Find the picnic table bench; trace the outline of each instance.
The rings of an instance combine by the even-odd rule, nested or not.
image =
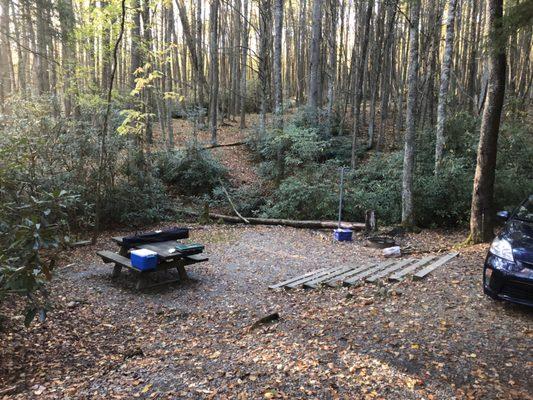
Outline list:
[[[108,250],[98,251],[97,253],[105,263],[114,263],[112,278],[115,279],[120,275],[122,268],[126,268],[137,273],[138,277],[136,284],[138,290],[148,287],[148,275],[154,272],[167,270],[175,268],[177,269],[180,281],[189,279],[184,266],[209,261],[208,257],[201,254],[185,255],[175,250],[177,242],[173,240],[136,245],[133,247],[123,241],[123,237],[112,237],[112,241],[119,245],[119,252],[117,253]],[[156,252],[158,256],[159,262],[155,269],[147,270],[140,270],[132,265],[129,257],[130,249],[146,249]],[[178,281],[175,279],[157,283],[149,286],[151,287]]]

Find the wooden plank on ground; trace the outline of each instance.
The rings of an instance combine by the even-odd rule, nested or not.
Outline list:
[[[380,264],[373,263],[375,264],[364,265],[364,266],[357,267],[340,275],[336,276],[333,278],[323,283],[326,285],[330,287],[335,287],[341,282],[345,279],[346,279],[354,275],[375,267]],[[389,265],[395,261],[387,261],[386,264]]]
[[[313,275],[317,274],[325,270],[323,269],[319,269],[321,270],[316,270],[306,273],[306,274],[295,277],[289,279],[274,285],[269,286],[269,289],[278,289],[286,285],[294,282],[303,278],[309,277]]]
[[[367,278],[366,279],[367,282],[371,283],[375,282],[391,273],[400,269],[407,265],[412,263],[412,262],[416,260],[410,259],[406,259],[394,264],[387,268],[381,271],[374,274]]]
[[[347,266],[340,269],[335,269],[322,276],[318,277],[315,277],[314,279],[307,281],[302,285],[305,287],[312,288],[316,288],[323,283],[340,275],[350,271],[354,269],[356,267],[351,266]]]
[[[398,271],[391,275],[388,279],[391,281],[400,281],[408,274],[415,271],[419,268],[425,265],[436,258],[438,256],[428,256],[407,267]]]
[[[358,282],[358,281],[363,280],[367,277],[372,275],[390,266],[392,261],[390,260],[385,262],[384,262],[374,267],[361,272],[349,278],[344,280],[343,283],[346,285],[353,285]],[[393,260],[392,263],[396,264],[397,260]]]
[[[314,275],[307,277],[302,277],[302,279],[300,279],[286,285],[284,287],[292,289],[302,285],[306,282],[320,277],[339,269],[344,268],[342,267],[337,267],[333,268],[325,269],[315,275]]]
[[[455,253],[450,253],[440,258],[440,259],[426,267],[421,270],[413,275],[413,279],[418,280],[422,279],[430,273],[437,268],[441,266],[458,255],[459,253],[457,252],[453,252]]]

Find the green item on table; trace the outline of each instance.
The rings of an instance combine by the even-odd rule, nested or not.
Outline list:
[[[204,245],[195,243],[189,244],[178,243],[175,247],[175,249],[179,252],[183,254],[195,254],[202,253],[205,247]]]

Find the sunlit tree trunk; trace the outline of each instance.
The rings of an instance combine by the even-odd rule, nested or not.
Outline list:
[[[452,54],[454,46],[454,24],[456,5],[457,0],[449,0],[448,5],[448,15],[445,42],[445,46],[441,68],[440,88],[439,93],[437,111],[436,139],[435,158],[435,174],[438,174],[441,167],[444,152],[445,142],[445,136],[444,131],[446,119],[446,105],[450,80],[450,75],[452,64]]]

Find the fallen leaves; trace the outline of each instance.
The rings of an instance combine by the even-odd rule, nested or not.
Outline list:
[[[477,266],[485,249],[474,252],[464,251],[465,256],[425,282],[393,285],[390,293],[401,290],[402,296],[377,296],[373,287],[339,288],[333,290],[274,292],[265,289],[269,284],[287,276],[317,268],[324,263],[339,265],[360,260],[367,261],[377,256],[353,243],[343,247],[313,232],[273,227],[232,227],[222,226],[194,231],[195,238],[208,244],[212,262],[190,269],[195,281],[151,293],[139,294],[128,289],[127,280],[113,284],[108,278],[109,268],[96,263],[86,248],[76,250],[77,266],[70,267],[52,283],[52,297],[56,307],[46,322],[23,331],[21,321],[13,319],[14,326],[0,338],[0,385],[14,391],[7,394],[11,398],[35,396],[42,398],[80,397],[91,398],[235,398],[239,399],[346,398],[376,399],[399,398],[504,398],[526,393],[533,365],[526,360],[527,344],[533,333],[523,313],[512,308],[504,308],[478,296],[479,272]],[[277,309],[283,316],[283,323],[264,324],[252,334],[244,334],[248,325]],[[447,236],[430,232],[423,234],[423,246],[430,248],[432,236],[441,246]],[[414,242],[413,235],[401,240]]]

